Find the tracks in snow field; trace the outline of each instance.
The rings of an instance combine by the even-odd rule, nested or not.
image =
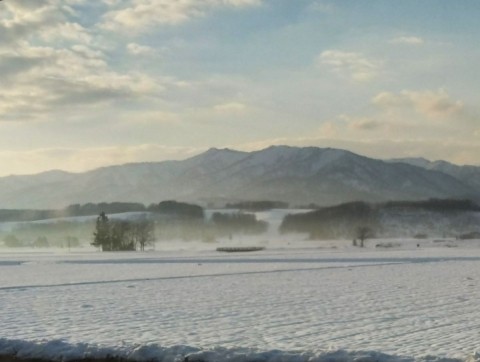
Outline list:
[[[206,257],[179,258],[167,262],[162,258],[145,261],[135,258],[112,260],[74,259],[22,264],[2,267],[2,281],[10,283],[0,288],[2,337],[16,339],[63,339],[73,342],[91,342],[110,345],[124,343],[158,343],[165,346],[180,344],[199,346],[248,346],[262,348],[313,350],[330,347],[363,350],[378,350],[390,353],[415,356],[426,354],[456,356],[465,356],[477,349],[480,327],[480,251],[469,251],[467,255],[456,254],[417,258],[413,255],[382,253],[347,255],[311,250],[309,256],[278,253],[274,256],[228,258]],[[47,283],[53,276],[58,278],[51,283]]]

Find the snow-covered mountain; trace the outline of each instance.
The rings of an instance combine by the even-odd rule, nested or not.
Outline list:
[[[480,185],[473,184],[443,170],[429,169],[404,162],[389,162],[364,157],[345,150],[312,147],[300,148],[284,146],[273,146],[263,150],[252,152],[243,152],[226,149],[211,149],[197,156],[181,161],[169,161],[154,163],[138,163],[106,167],[78,174],[55,171],[30,176],[12,176],[0,178],[0,208],[56,208],[75,203],[125,201],[141,202],[147,204],[169,199],[193,202],[204,202],[269,199],[288,202],[292,205],[315,203],[322,205],[330,205],[355,200],[374,201],[464,197],[480,199]]]
[[[473,187],[473,188],[480,189],[480,166],[471,166],[467,165],[461,166],[457,165],[444,161],[430,161],[423,158],[405,158],[401,159],[392,160],[395,162],[401,162],[417,166],[424,168],[428,170],[432,170],[439,171],[452,176]]]

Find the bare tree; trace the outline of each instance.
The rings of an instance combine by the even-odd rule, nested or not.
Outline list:
[[[153,243],[155,239],[154,230],[154,224],[151,220],[143,219],[136,222],[134,226],[134,238],[136,243],[140,248],[141,252],[145,250],[145,246],[149,245]]]
[[[364,243],[367,238],[369,238],[373,237],[373,230],[368,226],[358,226],[356,230],[356,239],[359,239],[360,241],[360,247],[364,247]]]

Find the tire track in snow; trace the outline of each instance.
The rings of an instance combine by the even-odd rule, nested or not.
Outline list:
[[[14,286],[0,287],[0,291],[37,289],[78,286],[109,284],[130,283],[156,281],[166,280],[187,279],[218,277],[223,277],[260,274],[265,274],[282,273],[323,270],[334,269],[351,269],[398,265],[414,263],[421,263],[417,261],[414,262],[410,261],[408,262],[382,262],[371,264],[332,266],[328,266],[305,268],[280,269],[261,271],[251,271],[227,273],[201,274],[193,275],[186,275],[163,277],[142,278],[122,279],[115,280],[95,281],[78,282],[68,283],[46,284]],[[439,262],[439,260],[433,260],[433,259],[428,262]]]

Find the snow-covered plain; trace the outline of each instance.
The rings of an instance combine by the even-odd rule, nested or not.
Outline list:
[[[37,253],[0,253],[0,355],[13,354],[19,357],[39,357],[64,360],[93,356],[115,355],[140,360],[182,361],[187,354],[190,361],[354,361],[426,360],[446,358],[480,360],[480,355],[475,353],[480,347],[480,241],[442,243],[424,240],[418,249],[415,241],[398,241],[400,248],[374,248],[380,241],[371,241],[366,249],[353,249],[345,242],[266,243],[266,250],[252,253],[217,253],[214,245],[204,244],[194,250],[161,250],[145,253],[56,252]]]

